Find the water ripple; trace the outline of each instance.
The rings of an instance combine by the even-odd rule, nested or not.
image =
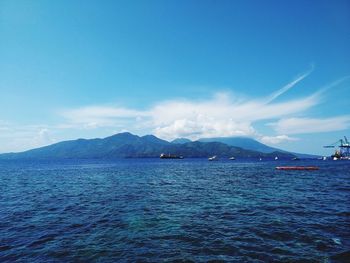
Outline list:
[[[115,161],[79,160],[55,162],[0,162],[0,262],[136,262],[211,262],[346,262],[350,257],[350,217],[349,204],[350,175],[349,162],[307,162],[306,165],[320,165],[320,170],[313,172],[275,171],[276,162],[208,162],[204,160],[172,160],[131,159]]]

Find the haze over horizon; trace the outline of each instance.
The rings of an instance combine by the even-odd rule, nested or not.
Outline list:
[[[153,134],[161,139],[172,140],[180,137],[195,140],[200,138],[242,136],[250,137],[270,146],[294,152],[324,155],[330,155],[333,151],[322,147],[350,135],[350,114],[348,94],[350,83],[350,2],[345,0],[329,1],[199,1],[50,1],[42,0],[34,1],[2,0],[0,7],[0,153],[22,151],[70,139],[104,137],[125,131],[140,135]]]

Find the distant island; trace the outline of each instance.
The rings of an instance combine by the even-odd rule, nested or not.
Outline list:
[[[177,155],[186,158],[204,158],[215,155],[222,157],[249,158],[273,158],[277,156],[283,158],[307,157],[307,155],[292,153],[267,146],[250,138],[239,137],[202,139],[195,141],[183,138],[177,139],[171,142],[160,139],[153,135],[139,136],[126,132],[107,137],[102,139],[98,138],[94,139],[80,139],[60,142],[51,145],[17,153],[10,153],[0,154],[0,159],[99,159],[130,158],[151,158],[158,157],[163,153]]]

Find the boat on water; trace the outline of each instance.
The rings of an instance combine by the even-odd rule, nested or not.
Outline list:
[[[292,158],[293,162],[294,161],[300,160],[300,158],[296,157]]]
[[[209,161],[217,161],[218,159],[219,158],[215,155],[213,156],[208,158]]]
[[[229,160],[235,160],[237,158],[233,157],[230,157]]]
[[[163,152],[160,156],[161,159],[182,159],[185,157],[181,156],[180,156],[172,154],[168,153],[170,154],[165,154]]]
[[[278,160],[278,156],[277,155],[274,159],[274,160]]]
[[[317,158],[317,160],[323,160],[324,161],[328,159],[326,158],[328,157],[325,156]]]
[[[324,146],[324,148],[334,148],[338,147],[333,155],[331,155],[331,159],[336,161],[337,160],[350,160],[350,144],[346,136],[344,136],[344,139],[341,139],[334,143],[333,144]]]
[[[279,166],[275,168],[278,170],[319,170],[319,167],[315,166]]]
[[[346,154],[343,152],[339,150],[336,150],[334,154],[332,155],[331,156],[332,160],[350,160],[350,155]]]

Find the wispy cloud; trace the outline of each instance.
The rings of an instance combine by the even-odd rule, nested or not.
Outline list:
[[[290,137],[286,135],[278,135],[276,136],[262,136],[260,139],[261,142],[268,144],[278,144],[282,142],[291,141],[296,141],[299,139],[297,138]]]
[[[158,136],[171,139],[175,137],[189,137],[192,139],[196,139],[200,137],[223,136],[256,136],[257,133],[253,126],[253,122],[264,120],[274,119],[302,112],[317,104],[317,98],[313,96],[281,103],[267,103],[262,99],[254,99],[242,101],[231,98],[229,94],[220,94],[220,96],[215,96],[210,100],[198,102],[188,101],[171,101],[160,103],[150,110],[150,116],[152,120],[152,124],[155,128],[155,132]]]
[[[275,123],[271,124],[278,133],[287,134],[300,134],[321,132],[338,131],[348,129],[350,126],[350,115],[341,116],[328,118],[319,119],[315,118],[286,118],[282,119]]]
[[[89,128],[121,126],[129,126],[129,129],[142,127],[165,139],[172,139],[178,137],[187,137],[193,139],[197,139],[201,137],[222,136],[255,136],[257,133],[252,124],[256,121],[274,119],[302,112],[310,108],[318,103],[318,97],[312,96],[280,103],[268,103],[262,99],[240,100],[233,98],[230,94],[224,93],[219,93],[214,95],[211,99],[199,101],[181,100],[175,100],[159,102],[152,107],[143,111],[132,109],[113,107],[87,107],[69,110],[65,110],[62,114],[69,122],[68,125],[77,125],[84,128]]]
[[[16,125],[0,120],[0,152],[19,151],[42,146],[64,139],[71,139],[77,136],[92,136],[105,135],[126,130],[139,134],[152,133],[164,139],[170,140],[179,137],[186,137],[194,140],[205,137],[236,136],[250,136],[268,144],[276,144],[287,141],[297,140],[293,135],[309,133],[336,131],[350,128],[350,115],[336,116],[325,118],[315,118],[306,114],[312,109],[323,101],[327,91],[348,80],[349,76],[339,79],[312,93],[307,96],[279,101],[278,97],[284,94],[310,74],[313,68],[307,71],[277,91],[269,95],[256,98],[242,98],[227,92],[217,92],[210,99],[200,100],[177,99],[173,100],[160,101],[143,110],[134,108],[100,105],[96,105],[63,110],[58,112],[64,121],[59,124],[50,125]],[[273,131],[263,135],[256,127],[258,122],[268,124]]]
[[[75,109],[65,110],[61,112],[61,115],[69,121],[71,125],[74,124],[84,125],[84,127],[89,128],[95,128],[103,126],[115,125],[115,120],[118,119],[119,121],[124,120],[124,121],[130,119],[135,118],[139,118],[148,115],[147,112],[119,107],[97,106],[89,106]]]
[[[285,93],[309,75],[311,74],[314,69],[314,67],[312,64],[311,67],[309,70],[297,77],[292,81],[277,91],[271,94],[267,99],[267,103],[268,103],[274,100],[280,96]]]
[[[312,68],[279,90],[266,97],[247,99],[238,98],[229,93],[215,93],[212,98],[205,100],[191,100],[181,99],[161,101],[152,106],[144,110],[117,107],[95,106],[66,110],[61,113],[69,122],[68,125],[78,125],[85,128],[108,127],[128,127],[129,130],[142,129],[165,139],[173,139],[177,137],[185,137],[193,139],[197,139],[201,137],[224,136],[250,136],[258,138],[266,142],[275,143],[294,139],[287,136],[283,129],[277,129],[277,124],[273,126],[278,134],[274,136],[262,136],[254,127],[254,122],[261,121],[274,120],[278,121],[304,114],[311,108],[319,104],[321,100],[321,95],[319,91],[304,97],[277,102],[277,98],[289,90],[312,72]]]
[[[341,78],[340,78],[326,85],[320,89],[315,93],[315,96],[319,96],[331,89],[338,86],[339,85],[346,81],[350,79],[350,76],[346,76]]]

